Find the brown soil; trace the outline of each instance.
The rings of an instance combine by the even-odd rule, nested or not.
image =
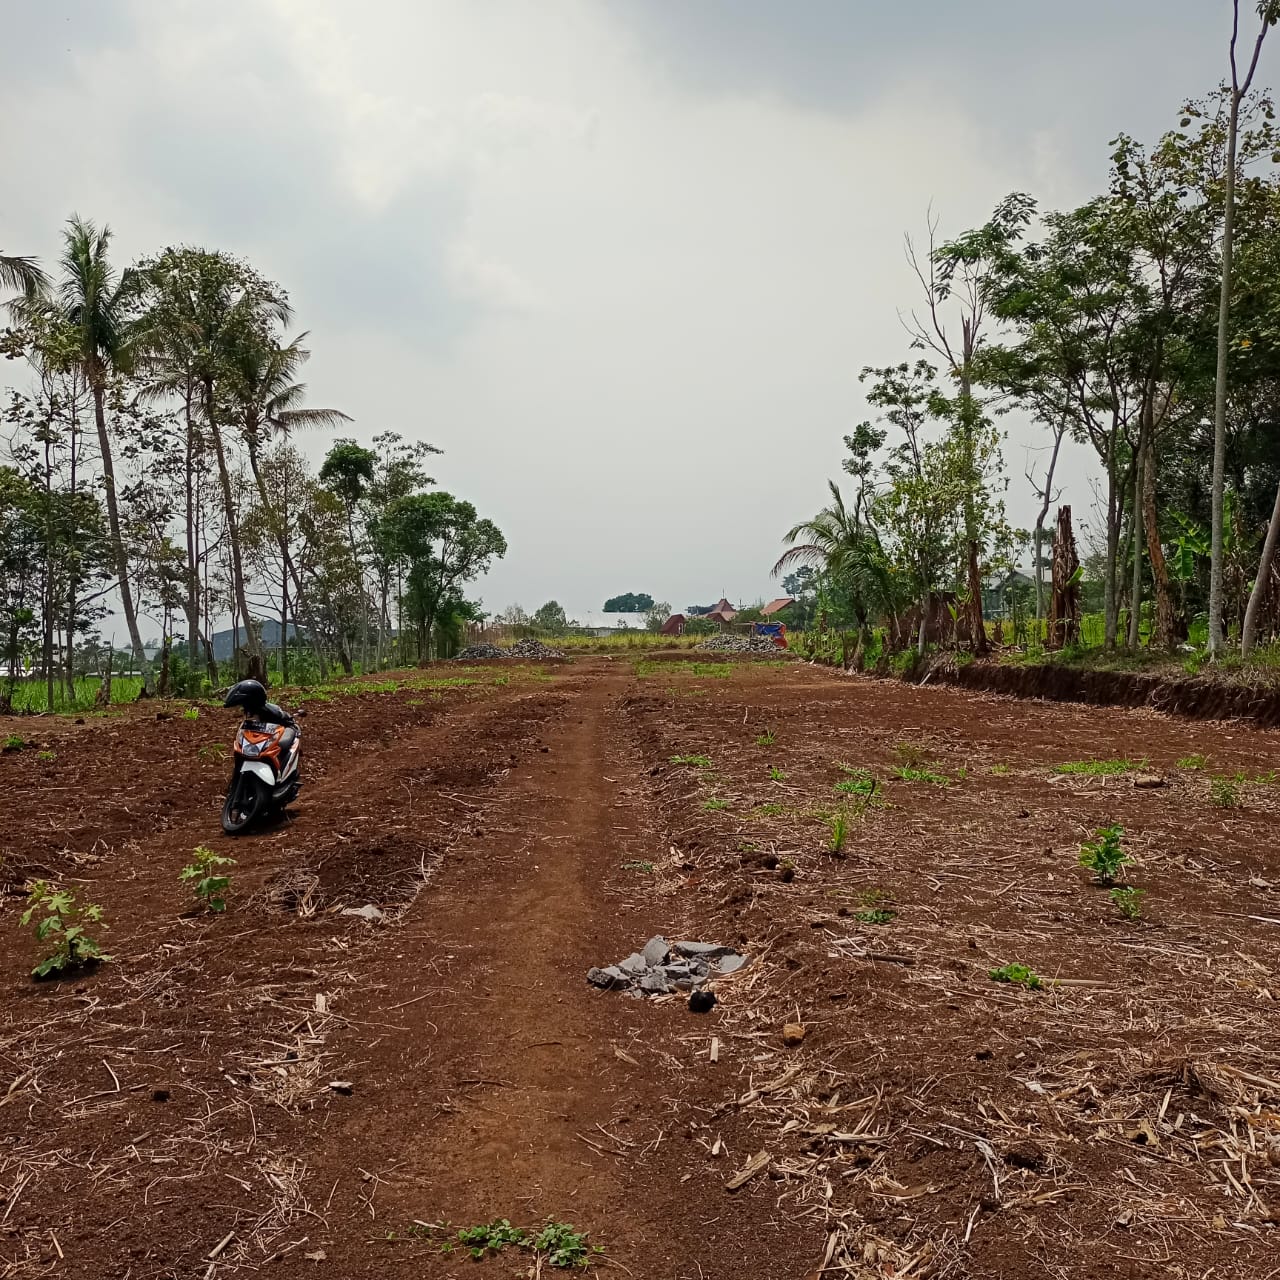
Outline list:
[[[7,879],[0,961],[0,1277],[449,1276],[479,1274],[438,1224],[573,1222],[606,1248],[602,1267],[645,1278],[904,1277],[1263,1277],[1275,1266],[1280,1198],[1280,870],[1276,733],[1128,711],[1039,704],[845,677],[796,664],[737,663],[726,680],[674,661],[639,679],[628,661],[589,658],[538,670],[506,664],[469,688],[364,693],[313,706],[304,724],[306,789],[290,821],[236,843],[217,835],[227,723],[207,712],[193,722],[151,708],[83,725],[7,721],[40,748],[0,756],[0,841]],[[702,1018],[674,998],[644,1003],[587,987],[585,969],[620,958],[655,932],[735,943],[753,958]],[[49,876],[105,906],[113,962],[70,981],[29,983],[36,944],[16,923],[24,880]],[[1076,863],[1080,840],[1110,821],[1123,822],[1144,917],[1127,923]],[[228,914],[197,916],[175,874],[199,842],[238,858]],[[1064,761],[1138,760],[1165,785],[1137,788],[1131,775],[1057,774]],[[1012,960],[1067,983],[1032,992],[990,982],[988,970]],[[509,1252],[482,1264],[491,1275],[551,1273],[534,1258]],[[877,778],[877,802],[865,807],[834,787],[853,776],[842,764]],[[1236,776],[1234,809],[1212,804],[1212,775]],[[760,1152],[759,1172],[734,1193],[724,1186]],[[378,925],[340,913],[369,903],[388,913]],[[828,850],[836,810],[849,824],[841,854]],[[896,778],[903,765],[950,784]],[[705,754],[709,769],[671,760]]]

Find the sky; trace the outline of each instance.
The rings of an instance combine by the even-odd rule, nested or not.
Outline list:
[[[177,242],[236,252],[288,289],[308,338],[310,403],[348,412],[361,441],[387,429],[437,444],[436,479],[501,526],[511,550],[475,589],[490,610],[557,599],[571,613],[599,609],[607,595],[643,590],[676,606],[777,595],[770,573],[786,529],[825,503],[827,477],[841,478],[842,437],[869,416],[858,372],[911,357],[901,317],[921,300],[903,253],[903,233],[923,234],[931,209],[943,237],[980,223],[1008,191],[1028,191],[1047,209],[1083,201],[1105,186],[1109,140],[1121,131],[1149,140],[1176,122],[1182,99],[1209,91],[1225,73],[1230,0],[916,0],[360,0],[5,0],[0,16],[0,249],[52,258],[71,212],[111,225],[121,263]],[[1006,418],[1010,516],[1029,527],[1038,504],[1023,471],[1045,455],[1043,429]],[[1084,447],[1071,447],[1061,463],[1062,500],[1086,512],[1094,466]],[[317,434],[304,445],[318,460],[329,442]]]

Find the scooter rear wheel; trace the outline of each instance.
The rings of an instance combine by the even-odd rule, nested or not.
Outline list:
[[[244,833],[249,827],[266,809],[267,794],[260,780],[255,775],[242,773],[237,775],[225,799],[221,819],[223,831],[230,836]]]

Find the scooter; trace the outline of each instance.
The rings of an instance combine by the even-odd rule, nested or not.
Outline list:
[[[301,730],[290,715],[266,700],[266,690],[256,681],[242,681],[229,692],[223,705],[244,707],[245,718],[238,730],[233,750],[233,772],[222,810],[222,828],[227,835],[241,835],[256,821],[282,811],[298,797],[300,787]]]

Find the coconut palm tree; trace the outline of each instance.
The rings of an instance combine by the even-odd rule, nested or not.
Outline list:
[[[306,605],[299,576],[289,548],[289,506],[287,492],[278,504],[271,500],[260,465],[262,446],[276,435],[286,442],[291,431],[297,428],[325,428],[352,421],[340,410],[305,406],[306,384],[295,380],[311,353],[301,345],[308,335],[305,331],[287,344],[251,332],[236,350],[232,360],[232,385],[250,466],[265,517],[270,521],[279,546],[284,575],[281,615],[281,655],[288,655],[289,589],[293,587],[293,601],[305,617]],[[321,649],[316,652],[323,671],[325,660]],[[319,641],[318,631],[309,623],[314,638]]]
[[[82,371],[92,399],[100,453],[111,547],[121,604],[135,664],[142,670],[145,692],[153,692],[152,670],[142,646],[120,518],[111,436],[106,423],[105,396],[110,381],[129,367],[136,280],[133,271],[117,272],[109,257],[111,231],[73,215],[66,224],[57,280],[49,283],[29,259],[7,259],[8,264],[20,263],[17,273],[4,278],[21,281],[28,292],[11,306],[18,318],[45,316],[73,336],[72,356]]]
[[[896,596],[893,580],[878,534],[864,512],[861,500],[850,510],[838,485],[833,481],[828,481],[832,501],[813,517],[794,526],[783,537],[789,548],[779,559],[772,570],[774,576],[802,563],[817,567],[828,581],[846,593],[862,631],[875,615],[896,613]]]
[[[0,253],[0,287],[15,290],[26,295],[33,295],[43,293],[48,287],[48,277],[33,258],[26,256],[13,256]]]

